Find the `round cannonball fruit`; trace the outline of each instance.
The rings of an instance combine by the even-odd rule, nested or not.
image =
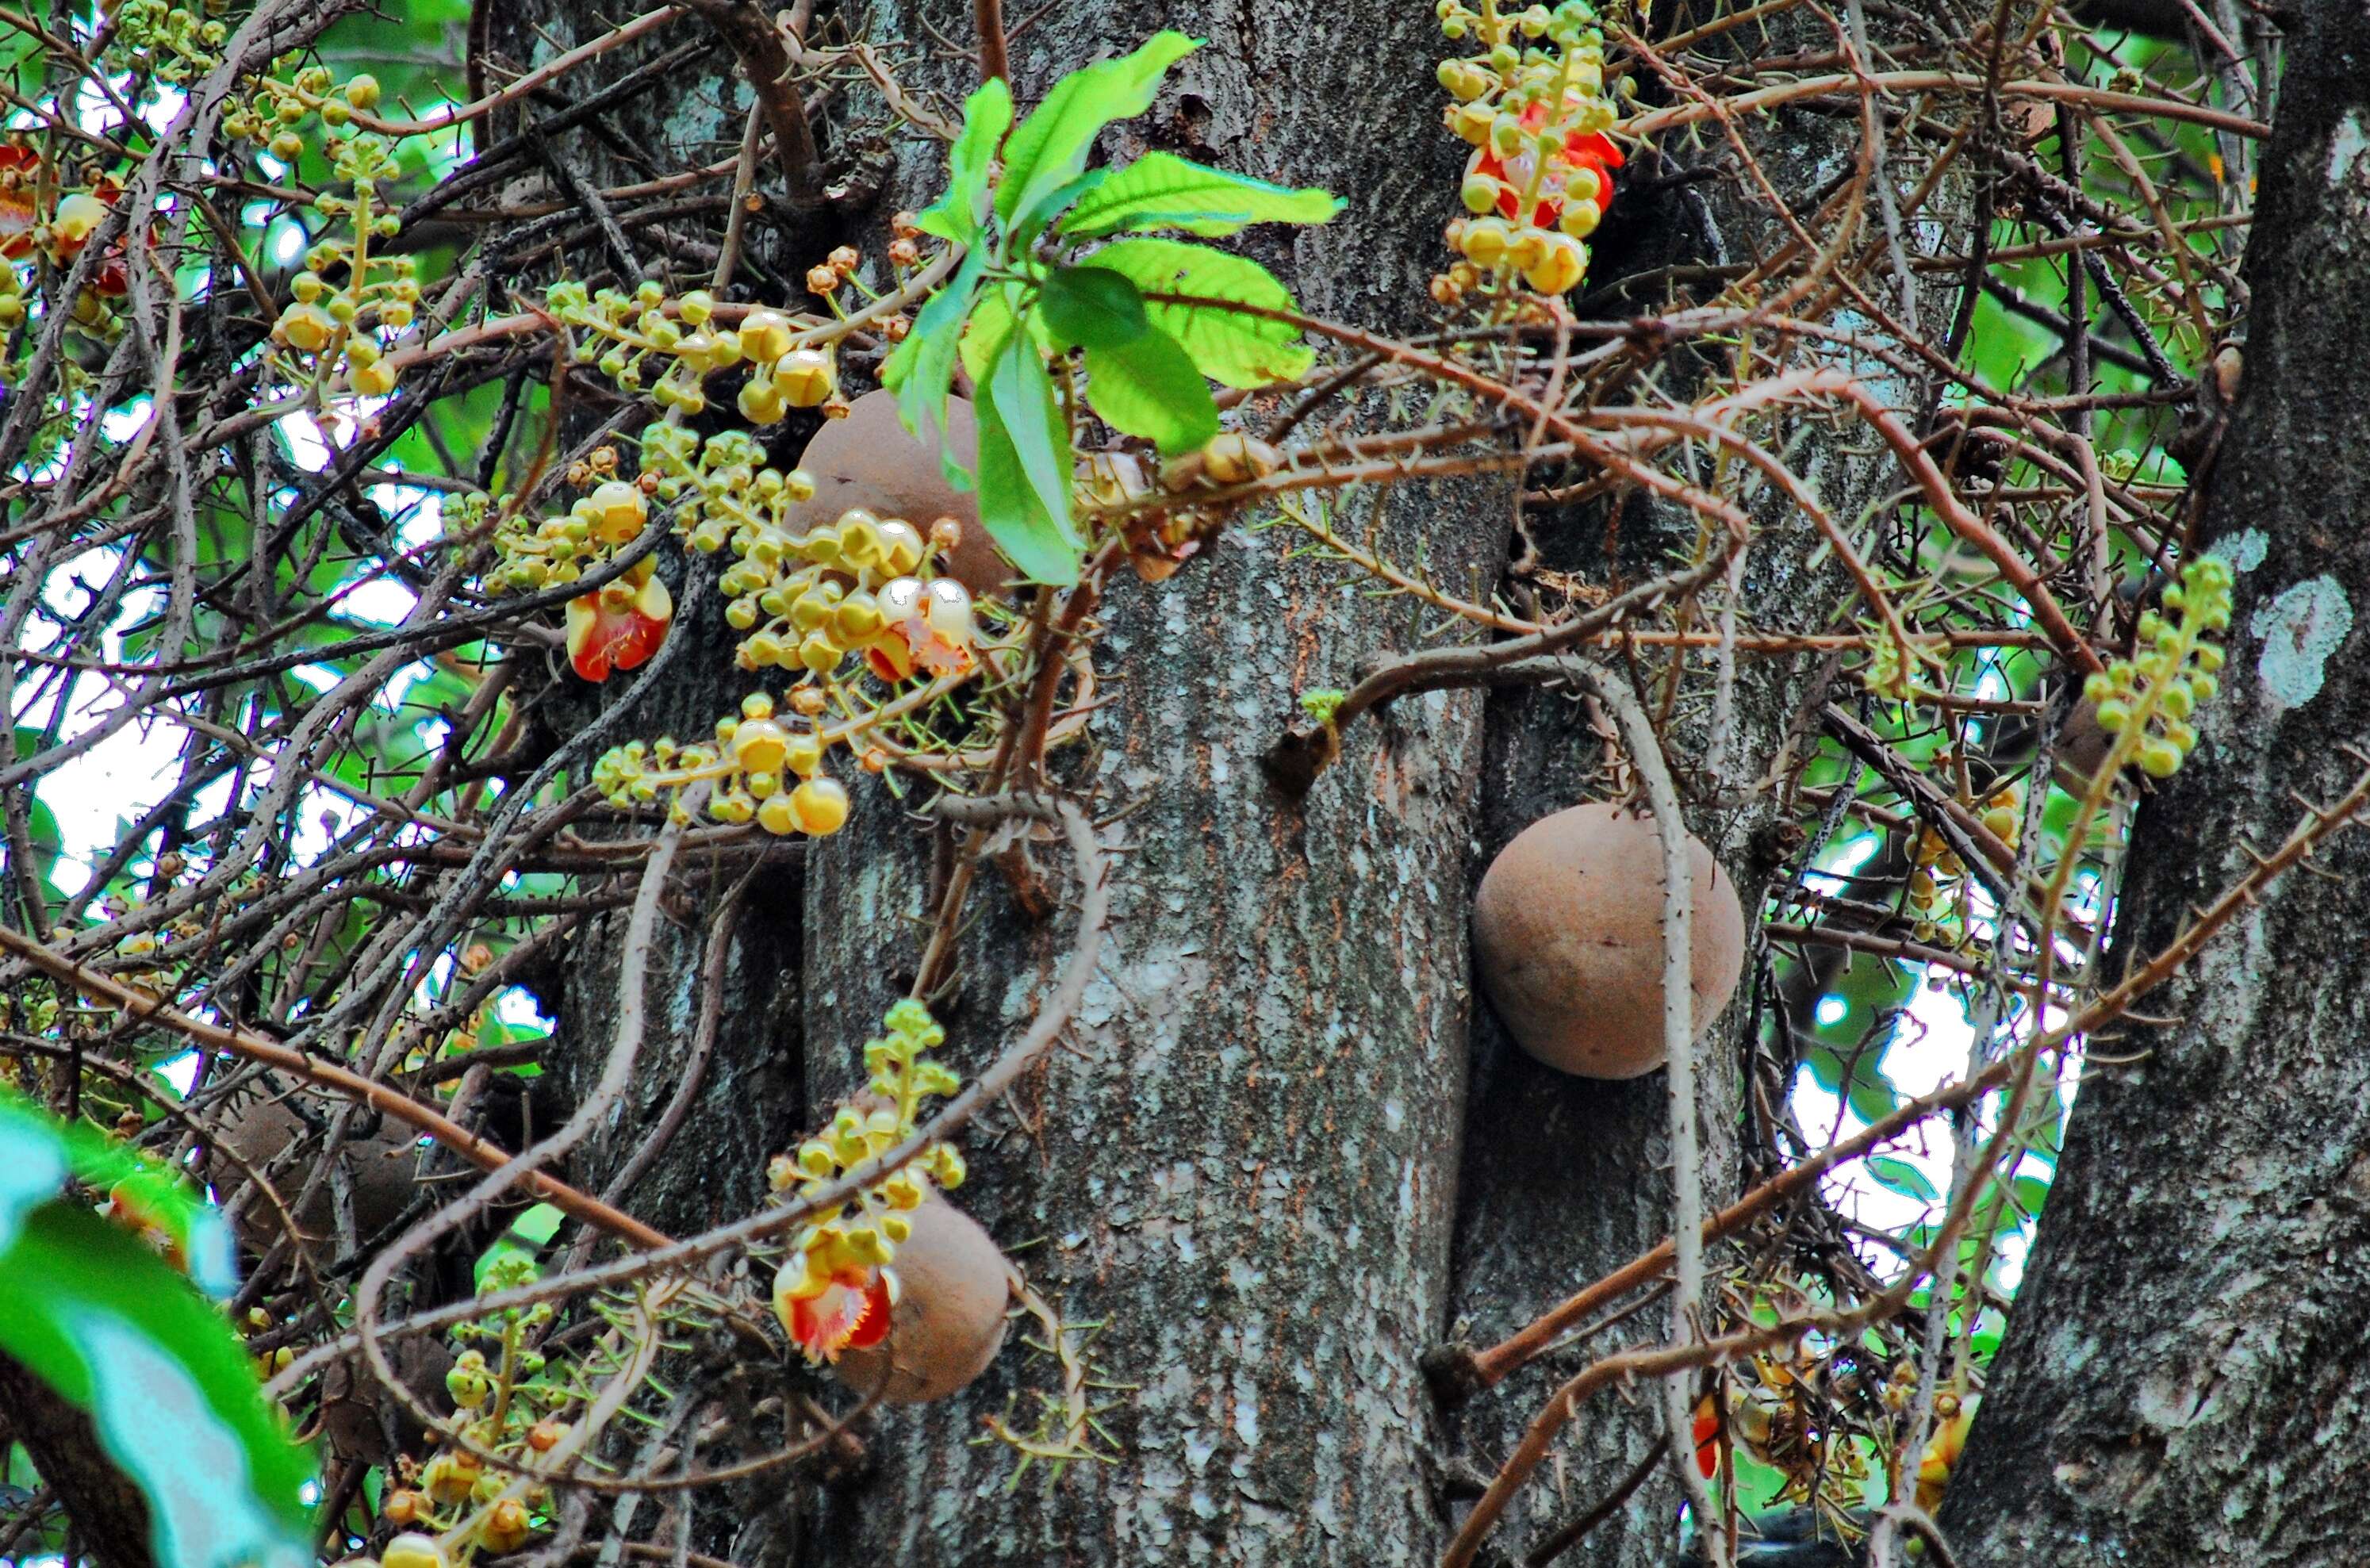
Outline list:
[[[787,524],[800,535],[836,519],[852,507],[865,507],[882,518],[903,518],[927,536],[934,521],[951,516],[961,527],[961,540],[940,559],[945,571],[961,582],[977,598],[998,593],[1013,574],[981,525],[975,492],[959,492],[946,482],[938,448],[920,444],[900,422],[896,397],[883,389],[857,398],[846,418],[826,421],[807,446],[798,464],[816,483],[815,496],[791,509]],[[976,464],[977,427],[972,404],[957,396],[947,402],[945,443],[965,467]]]
[[[993,1362],[1004,1340],[1009,1265],[984,1228],[945,1199],[934,1196],[910,1213],[911,1235],[896,1247],[891,1264],[900,1288],[887,1337],[875,1346],[843,1350],[833,1367],[837,1376],[854,1390],[868,1395],[878,1387],[885,1403],[914,1404],[940,1400],[971,1383]]]
[[[1660,837],[1654,819],[1608,804],[1592,802],[1554,813],[1520,833],[1489,867],[1476,897],[1473,919],[1477,959],[1483,990],[1517,1044],[1544,1064],[1579,1077],[1621,1080],[1650,1073],[1665,1063],[1662,989],[1663,885]],[[1736,892],[1703,843],[1690,836],[1692,1022],[1698,1032],[1724,1009],[1741,975],[1746,931]]]
[[[351,1358],[333,1361],[322,1372],[317,1416],[321,1433],[338,1458],[365,1465],[383,1465],[391,1458],[383,1412],[392,1412],[399,1449],[417,1452],[428,1433],[413,1412],[387,1391],[363,1356],[357,1351]],[[385,1346],[398,1378],[410,1393],[438,1415],[449,1414],[453,1404],[445,1381],[455,1358],[444,1339],[423,1334],[390,1343]]]
[[[312,1161],[301,1156],[275,1170],[270,1163],[299,1137],[317,1155],[319,1145],[287,1101],[288,1087],[283,1080],[269,1079],[258,1096],[238,1101],[219,1113],[212,1129],[220,1145],[250,1169],[265,1172],[282,1202],[293,1203],[308,1174]],[[367,1138],[350,1138],[339,1147],[352,1182],[357,1231],[364,1239],[392,1222],[414,1197],[418,1134],[406,1124],[383,1116],[377,1131]],[[260,1193],[243,1204],[233,1224],[242,1244],[258,1257],[267,1253],[284,1232],[280,1210]],[[316,1240],[334,1235],[332,1186],[326,1177],[294,1214],[305,1235]],[[207,1177],[225,1206],[247,1183],[245,1172],[228,1158],[211,1161]],[[335,1113],[340,1102],[325,1096],[309,1099],[306,1107],[318,1120]]]
[[[2052,768],[2057,787],[2077,797],[2086,794],[2114,744],[2117,737],[2100,724],[2097,705],[2085,697],[2078,696],[2057,737]]]

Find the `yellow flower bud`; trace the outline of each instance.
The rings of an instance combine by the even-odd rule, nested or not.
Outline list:
[[[812,408],[823,403],[837,391],[834,370],[830,356],[819,350],[798,350],[782,356],[775,367],[774,382],[790,405],[799,408]]]
[[[787,798],[796,816],[798,829],[811,836],[823,836],[837,832],[845,824],[850,812],[850,801],[844,785],[824,776],[805,780]]]

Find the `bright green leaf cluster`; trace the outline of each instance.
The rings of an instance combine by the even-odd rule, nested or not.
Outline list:
[[[1199,449],[1218,433],[1218,414],[1207,381],[1250,388],[1304,375],[1311,357],[1290,321],[1256,313],[1293,311],[1292,293],[1257,262],[1202,246],[1147,236],[1165,230],[1221,237],[1260,222],[1326,223],[1341,203],[1324,190],[1289,189],[1154,152],[1122,168],[1085,171],[1095,136],[1108,124],[1147,110],[1169,67],[1200,43],[1175,31],[1161,31],[1135,52],[1067,75],[1017,130],[1008,87],[995,79],[972,95],[951,159],[948,191],[915,218],[919,228],[968,248],[952,280],[926,305],[882,374],[910,430],[926,444],[936,441],[959,360],[978,388],[980,443],[976,477],[947,458],[949,481],[980,489],[982,522],[1003,551],[1032,579],[1073,582],[1085,548],[1073,515],[1074,459],[1068,413],[1046,362],[1076,356],[1084,400],[1102,421],[1173,456]],[[1000,142],[1003,175],[990,186]]]

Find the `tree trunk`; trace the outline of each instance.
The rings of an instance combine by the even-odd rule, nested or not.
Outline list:
[[[103,1568],[157,1568],[151,1544],[147,1499],[102,1447],[91,1419],[22,1363],[0,1354],[0,1412],[6,1412],[0,1430],[23,1444],[45,1486],[54,1491],[72,1523],[71,1537]]]
[[[1087,753],[1056,761],[1063,784],[1099,804],[1114,865],[1114,917],[1100,970],[1061,1047],[963,1138],[972,1178],[958,1195],[1055,1304],[1104,1325],[1089,1345],[1115,1462],[1009,1481],[1018,1455],[979,1436],[991,1412],[1027,1431],[1059,1373],[1015,1345],[964,1394],[867,1421],[869,1476],[805,1493],[761,1482],[701,1527],[703,1547],[745,1564],[1425,1563],[1552,1382],[1556,1358],[1446,1420],[1422,1380],[1422,1355],[1450,1336],[1497,1337],[1669,1230],[1664,1080],[1613,1086],[1560,1078],[1515,1052],[1469,991],[1469,892],[1493,852],[1531,819],[1583,798],[1602,759],[1597,735],[1570,694],[1432,693],[1363,722],[1305,800],[1278,795],[1259,765],[1308,689],[1349,686],[1375,657],[1424,645],[1433,616],[1412,600],[1358,598],[1347,572],[1237,528],[1164,586],[1122,582],[1103,607],[1105,674],[1121,676]],[[1025,107],[1061,72],[1170,25],[1207,39],[1147,119],[1115,132],[1278,181],[1329,186],[1349,202],[1334,223],[1292,242],[1248,239],[1316,315],[1390,329],[1421,319],[1464,150],[1440,129],[1431,78],[1442,45],[1429,6],[1357,0],[1283,26],[1235,7],[1185,3],[1128,10],[1064,0],[1015,40],[1013,72]],[[932,843],[883,790],[861,788],[848,829],[806,847],[802,877],[766,872],[741,919],[712,1060],[693,1116],[633,1195],[634,1212],[680,1234],[760,1201],[764,1164],[860,1079],[858,1046],[911,981],[915,930],[932,889]],[[1031,850],[1058,909],[1032,919],[993,868],[972,894],[945,1055],[973,1072],[1033,1017],[1073,939],[1076,888],[1057,842]],[[1807,661],[1749,665],[1738,701],[1738,766],[1725,781],[1696,770],[1705,724],[1690,702],[1672,730],[1695,831],[1716,847],[1749,905],[1771,869],[1753,833],[1780,804],[1754,788],[1801,708]],[[1503,484],[1361,491],[1343,509],[1377,508],[1382,548],[1450,584],[1486,590],[1506,569],[1510,495]],[[1757,254],[1773,234],[1741,180],[1625,193],[1597,272]],[[1634,501],[1614,525],[1598,512],[1540,521],[1550,564],[1635,582],[1695,545],[1695,519]],[[712,597],[673,629],[685,651],[636,733],[697,734],[743,690]],[[553,1081],[562,1099],[593,1080],[607,1047],[619,918],[590,922],[571,958]],[[1661,1428],[1643,1401],[1588,1422],[1524,1526],[1584,1507],[1628,1470]],[[1822,626],[1834,584],[1803,572],[1808,525],[1773,518],[1745,579],[1747,612],[1772,626]],[[701,937],[713,897],[685,908],[656,954],[650,1063],[679,1061],[700,1013]],[[1782,113],[1749,130],[1771,179],[1799,194],[1847,166],[1855,122]],[[1590,1547],[1593,1563],[1645,1568],[1673,1555],[1676,1490],[1665,1470]],[[1734,1193],[1740,1048],[1708,1043],[1702,1081],[1708,1199]],[[599,1191],[657,1122],[676,1078],[653,1071],[577,1163],[576,1179]],[[501,8],[522,61],[588,34],[566,1]],[[875,39],[970,38],[970,7],[942,1],[874,14]],[[1807,465],[1842,515],[1889,483],[1889,464],[1835,455]],[[903,156],[884,206],[920,206],[943,181],[943,149],[925,143]],[[650,134],[716,140],[733,121],[690,93],[680,127],[655,103]],[[909,82],[958,97],[976,80],[968,60],[900,60]],[[816,224],[812,250],[778,258],[791,277],[842,237]],[[1665,1334],[1657,1307],[1614,1337]],[[1714,1042],[1745,1038],[1743,1004]]]
[[[2357,1561],[2362,1552],[2357,1482],[2370,1422],[2370,1057],[2360,1046],[2370,1027],[2370,840],[2349,833],[2318,857],[2334,878],[2292,875],[2142,1009],[2177,1020],[2102,1040],[2073,1113],[2059,1174],[1999,1360],[1943,1516],[1962,1563],[2296,1564]],[[2204,714],[2201,749],[2139,815],[2116,943],[2133,961],[2162,946],[2200,904],[2248,870],[2247,846],[2277,843],[2299,820],[2297,800],[2333,796],[2362,767],[2339,743],[2370,733],[2370,689],[2353,607],[2370,594],[2370,484],[2360,461],[2370,426],[2358,395],[2360,346],[2370,330],[2370,176],[2362,83],[2370,68],[2370,20],[2359,6],[2302,6],[2288,12],[2287,69],[2248,264],[2251,306],[2245,379],[2200,536],[2241,570],[2222,701]]]
[[[959,1196],[1066,1312],[1107,1322],[1092,1345],[1120,1459],[1006,1488],[1018,1455],[972,1439],[1015,1391],[1057,1386],[1050,1363],[1011,1352],[965,1396],[878,1424],[876,1483],[823,1500],[817,1563],[1418,1562],[1439,1528],[1424,1459],[1437,1435],[1418,1360],[1441,1333],[1466,1072],[1466,891],[1484,708],[1478,693],[1431,695],[1373,727],[1298,804],[1272,793],[1259,760],[1309,688],[1351,686],[1362,663],[1421,637],[1421,605],[1384,600],[1347,617],[1343,573],[1234,531],[1163,586],[1122,583],[1105,607],[1104,667],[1125,679],[1088,758],[1061,764],[1070,784],[1114,814],[1114,918],[1101,969],[1064,1045],[966,1140],[973,1178]],[[1315,315],[1389,324],[1413,320],[1438,255],[1438,192],[1455,188],[1455,145],[1408,104],[1429,85],[1437,26],[1424,7],[1361,0],[1305,27],[1221,6],[1058,6],[1014,46],[1018,95],[1032,102],[1059,73],[1167,25],[1207,39],[1147,119],[1118,132],[1276,180],[1329,187],[1349,202],[1332,225],[1262,252]],[[912,836],[876,799],[859,833],[822,844],[810,860],[807,1026],[819,1083],[850,1084],[857,1044],[895,997],[926,886],[916,852],[883,853],[883,836]],[[979,1065],[1033,1015],[1075,929],[1066,910],[1032,928],[992,870],[983,881],[951,1027],[958,1061]],[[1469,485],[1383,494],[1383,540],[1452,582],[1492,581],[1503,563],[1505,490]],[[938,150],[922,148],[903,196],[909,205],[944,179]],[[924,7],[947,36],[969,37],[969,7]],[[1061,897],[1075,895],[1056,850],[1038,857]],[[942,82],[958,93],[974,80],[958,61]],[[1014,1424],[1035,1424],[1025,1391]]]

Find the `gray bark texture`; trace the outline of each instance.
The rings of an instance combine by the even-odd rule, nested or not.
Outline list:
[[[1113,1408],[1105,1419],[1124,1459],[1005,1489],[1016,1456],[970,1440],[1017,1386],[1056,1387],[1051,1363],[1011,1353],[967,1395],[879,1425],[873,1484],[823,1498],[813,1560],[824,1563],[1399,1563],[1424,1560],[1441,1528],[1425,1463],[1438,1435],[1419,1358],[1441,1336],[1467,1064],[1466,893],[1485,706],[1478,693],[1430,695],[1373,727],[1298,805],[1274,796],[1259,764],[1306,689],[1352,685],[1361,663],[1421,639],[1426,616],[1409,601],[1355,601],[1342,572],[1231,531],[1210,558],[1158,588],[1123,582],[1108,604],[1101,662],[1125,682],[1089,755],[1063,762],[1072,782],[1126,817],[1106,835],[1119,859],[1111,945],[1064,1048],[967,1139],[974,1178],[960,1197],[1066,1311],[1109,1322],[1091,1348]],[[1264,177],[1333,189],[1349,203],[1334,224],[1263,252],[1314,314],[1390,324],[1412,321],[1438,257],[1439,209],[1421,193],[1452,190],[1457,159],[1428,98],[1437,26],[1425,7],[1362,3],[1290,20],[1225,4],[1122,8],[1065,3],[1016,43],[1012,68],[1024,103],[1066,69],[1167,25],[1206,39],[1146,121],[1116,133]],[[879,831],[823,844],[810,860],[807,1024],[818,1075],[852,1076],[856,1047],[893,997],[925,887],[913,858],[881,854]],[[977,1061],[1031,1017],[1074,929],[1064,912],[1032,928],[995,876],[984,878],[950,1031]],[[1454,582],[1492,580],[1504,560],[1505,492],[1457,487],[1383,497],[1386,546]],[[969,36],[968,6],[926,8],[948,36]],[[925,147],[909,194],[934,190],[944,170]],[[952,63],[949,87],[968,89],[967,62]],[[1057,849],[1038,859],[1064,892]]]
[[[2362,1047],[2370,1028],[2370,840],[2356,831],[2338,837],[2318,858],[2330,879],[2294,873],[2142,1009],[2178,1020],[2102,1040],[2072,1115],[2064,1159],[1998,1364],[1943,1519],[1964,1564],[2321,1564],[2360,1561],[2362,1453],[2370,1429],[2370,1059]],[[2370,322],[2370,12],[2350,3],[2293,7],[2281,101],[2247,266],[2251,299],[2244,385],[2214,483],[2201,542],[2242,566],[2222,699],[2203,719],[2204,744],[2139,816],[2116,943],[2136,962],[2248,868],[2245,845],[2277,843],[2300,819],[2295,797],[2332,797],[2360,770],[2337,746],[2370,734],[2360,608],[2370,588],[2360,354]]]
[[[1349,686],[1373,659],[1426,644],[1434,617],[1413,601],[1364,597],[1340,567],[1288,559],[1277,540],[1237,528],[1166,585],[1118,584],[1099,659],[1114,686],[1089,748],[1056,759],[1064,784],[1098,802],[1115,867],[1115,917],[1101,968],[1062,1048],[965,1135],[965,1205],[1070,1316],[1104,1323],[1090,1346],[1118,1462],[1010,1479],[1013,1451],[979,1439],[984,1414],[1031,1427],[1054,1365],[1014,1345],[964,1394],[869,1420],[865,1473],[815,1488],[768,1478],[699,1527],[703,1547],[743,1564],[1426,1563],[1570,1361],[1668,1332],[1660,1306],[1450,1415],[1435,1407],[1419,1362],[1448,1337],[1491,1341],[1669,1230],[1663,1078],[1612,1086],[1559,1078],[1516,1052],[1469,988],[1469,893],[1495,850],[1535,817],[1605,790],[1596,734],[1570,694],[1428,694],[1361,725],[1305,801],[1279,797],[1259,766],[1309,688]],[[1333,225],[1288,241],[1250,239],[1314,314],[1392,328],[1420,321],[1464,150],[1440,129],[1431,71],[1442,47],[1429,6],[1371,0],[1285,17],[1216,3],[1119,7],[1064,0],[1015,39],[1012,67],[1024,110],[1061,72],[1169,25],[1206,39],[1148,117],[1105,138],[1119,156],[1150,144],[1348,200]],[[850,827],[762,880],[740,927],[715,1055],[694,1117],[630,1196],[633,1211],[678,1234],[761,1202],[764,1163],[859,1080],[859,1044],[907,986],[933,877],[933,841],[883,790],[861,788]],[[1695,682],[1672,727],[1692,826],[1725,860],[1749,907],[1773,868],[1754,835],[1782,805],[1757,783],[1802,709],[1811,663],[1766,661],[1744,669],[1731,787],[1696,767],[1707,707]],[[1069,904],[1032,919],[991,869],[972,895],[945,1055],[974,1071],[1031,1019],[1075,933]],[[1506,568],[1511,506],[1504,488],[1462,485],[1353,495],[1341,504],[1352,534],[1375,506],[1382,547],[1450,584],[1484,592]],[[1626,196],[1595,275],[1752,255],[1774,232],[1731,179]],[[655,954],[650,1065],[612,1128],[578,1155],[576,1177],[597,1191],[656,1120],[697,1013],[701,931],[712,897],[684,907]],[[1647,1399],[1592,1412],[1503,1537],[1509,1544],[1591,1505],[1634,1465],[1661,1427]],[[1695,519],[1634,502],[1615,521],[1596,512],[1534,519],[1551,564],[1634,582],[1695,540]],[[618,918],[589,922],[564,983],[558,1099],[597,1078],[613,1014]],[[696,734],[741,694],[712,595],[668,685],[628,732]],[[1774,513],[1745,574],[1748,610],[1769,625],[1822,625],[1835,587],[1801,567],[1814,536]],[[1855,122],[1781,114],[1752,129],[1766,168],[1789,190],[1823,190],[1849,170]],[[1707,1047],[1702,1096],[1708,1202],[1734,1195],[1745,1004]],[[1672,1560],[1677,1489],[1665,1470],[1590,1541],[1585,1561],[1613,1568]],[[652,142],[723,144],[738,134],[714,71],[650,111]],[[565,1],[498,6],[496,34],[523,61],[572,43],[591,26]],[[1811,443],[1796,462],[1845,516],[1890,481],[1888,467]],[[969,38],[970,7],[939,1],[873,14],[873,39]],[[944,177],[940,148],[903,148],[881,209],[926,202]],[[958,97],[974,82],[970,62],[900,51],[909,81]],[[1056,899],[1076,894],[1056,840],[1028,847]],[[843,236],[820,218],[812,251],[776,259],[791,278]]]

